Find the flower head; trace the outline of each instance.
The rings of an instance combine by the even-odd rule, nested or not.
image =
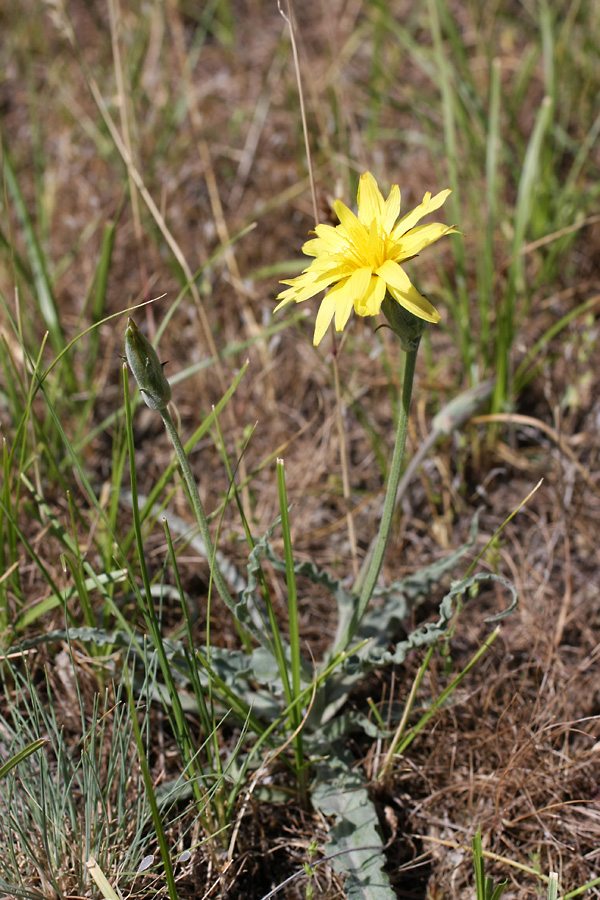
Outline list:
[[[385,201],[374,178],[368,171],[361,176],[358,191],[358,216],[339,200],[333,205],[340,222],[337,226],[318,224],[315,230],[316,237],[303,244],[303,253],[315,258],[299,277],[281,282],[291,286],[279,294],[276,310],[293,301],[301,302],[328,288],[328,292],[321,303],[315,325],[314,346],[319,344],[334,317],[336,330],[343,330],[353,308],[358,316],[378,315],[386,294],[419,319],[434,323],[439,322],[440,314],[415,288],[399,263],[412,258],[427,246],[445,235],[457,231],[454,227],[437,223],[415,226],[425,215],[439,209],[451,191],[445,190],[433,197],[427,192],[421,204],[398,221],[401,198],[398,185],[394,185]]]

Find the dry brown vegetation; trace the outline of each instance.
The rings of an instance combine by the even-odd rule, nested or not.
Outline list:
[[[342,577],[351,573],[328,338],[317,353],[311,345],[314,302],[295,323],[264,340],[280,278],[296,273],[301,244],[313,223],[293,62],[286,24],[274,2],[234,0],[202,19],[205,3],[121,3],[117,31],[125,78],[123,92],[116,81],[108,5],[68,0],[80,58],[65,33],[60,4],[26,1],[0,9],[0,29],[15,51],[3,50],[2,133],[49,261],[63,329],[70,339],[89,322],[88,288],[94,276],[105,222],[117,223],[105,315],[161,295],[137,320],[152,333],[180,292],[181,272],[138,191],[133,207],[125,169],[85,82],[94,77],[120,132],[125,110],[135,165],[192,271],[206,266],[197,282],[200,302],[221,359],[174,386],[174,399],[186,436],[197,426],[247,357],[251,366],[220,422],[231,460],[256,422],[242,465],[242,474],[257,471],[244,497],[255,533],[262,534],[279,512],[272,458],[285,456],[295,552]],[[598,306],[593,304],[545,345],[536,375],[514,399],[517,420],[501,422],[492,440],[490,422],[474,422],[435,447],[408,488],[386,558],[385,578],[399,577],[442,556],[465,540],[474,511],[481,508],[477,553],[542,477],[543,483],[479,563],[513,579],[520,597],[518,610],[502,623],[501,637],[397,765],[384,789],[374,787],[387,844],[388,870],[399,897],[471,896],[470,838],[481,825],[485,849],[529,870],[490,859],[489,873],[510,880],[506,896],[520,899],[543,889],[532,871],[557,871],[566,893],[600,874],[600,508]],[[308,0],[295,9],[319,201],[325,210],[334,194],[351,200],[349,176],[371,168],[384,183],[399,182],[407,208],[445,181],[445,163],[432,136],[442,130],[442,112],[426,67],[400,64],[404,49],[377,26],[378,4]],[[399,354],[386,335],[375,337],[371,320],[355,320],[339,353],[355,527],[361,556],[376,530],[383,481],[377,459],[394,442],[387,359],[399,370]],[[287,805],[251,799],[243,813],[234,863],[223,875],[219,854],[209,851],[180,885],[182,897],[220,896],[256,900],[303,866],[309,841],[325,842],[326,826],[291,799]],[[511,352],[515,368],[552,322],[600,292],[600,225],[597,220],[578,230],[557,283],[539,287]],[[506,79],[512,78],[537,36],[526,7],[506,2],[489,34],[483,9],[450,3],[483,95],[488,87],[479,45],[491,43]],[[435,411],[468,383],[448,316],[419,360],[409,451],[424,439]],[[488,590],[468,601],[448,642],[437,651],[417,701],[424,707],[466,663],[491,628],[483,622],[506,599]],[[159,345],[170,378],[211,356],[198,304],[188,295],[178,307]],[[96,427],[121,403],[121,356],[125,318],[100,326],[101,355],[91,385],[96,397],[88,428]],[[140,490],[148,491],[172,455],[159,418],[139,408],[136,419]],[[301,583],[301,634],[316,659],[335,630],[330,598]],[[404,668],[372,677],[351,704],[371,697],[386,721],[389,705],[403,704],[420,660],[412,657]],[[227,474],[211,438],[191,456],[207,510],[217,508],[228,486]],[[109,425],[86,446],[85,466],[98,491],[110,480],[113,428]],[[445,244],[433,260],[419,260],[419,278],[434,295],[453,274],[452,250]],[[180,561],[186,589],[202,607],[209,569],[192,553]],[[542,61],[538,59],[517,127],[528,135],[544,91]],[[221,551],[241,567],[245,557],[233,504],[222,527]],[[60,576],[60,558],[34,519],[25,526],[46,566]],[[343,885],[324,865],[315,872],[315,897],[344,897]],[[215,600],[212,642],[233,647],[238,635]],[[466,204],[460,225],[474,290],[476,261],[469,237],[478,227]],[[1,231],[23,255],[23,240],[10,202],[5,204]],[[365,741],[351,747],[368,774],[375,771],[382,748]],[[1,290],[12,304],[13,260],[5,252],[0,262]],[[45,666],[58,697],[65,691],[50,651],[31,666]],[[169,735],[162,732],[153,766],[158,780],[169,759]],[[43,482],[46,499],[67,520],[62,487]],[[146,548],[158,571],[165,553],[160,526]],[[402,24],[420,18],[413,4],[397,1],[392,16]],[[376,60],[402,73],[380,93]],[[83,693],[95,691],[95,676],[78,649]],[[45,593],[31,566],[27,588],[32,603]],[[252,222],[255,227],[210,262],[223,243]],[[57,703],[67,730],[78,728],[68,703]],[[173,513],[190,518],[181,492],[170,501]],[[424,15],[410,33],[430,46]],[[304,882],[297,881],[278,896],[303,897]],[[35,317],[26,323],[39,345],[44,325]],[[85,341],[74,347],[75,367],[85,367]],[[380,443],[369,440],[360,417],[364,410]],[[598,148],[582,181],[598,176]],[[77,405],[62,427],[77,430]],[[533,251],[525,257],[529,272],[541,264]],[[416,615],[435,614],[437,597]],[[498,233],[498,266],[507,251]],[[42,627],[61,626],[59,613]],[[122,504],[123,532],[131,512]]]

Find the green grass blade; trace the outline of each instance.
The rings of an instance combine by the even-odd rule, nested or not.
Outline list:
[[[169,702],[166,706],[177,743],[186,768],[194,768],[196,777],[192,778],[192,786],[199,810],[204,808],[206,786],[204,773],[197,766],[197,757],[194,747],[194,743],[182,705],[180,697],[167,656],[159,622],[154,606],[144,552],[144,547],[137,495],[137,474],[135,466],[135,450],[133,433],[132,414],[129,392],[128,372],[124,366],[124,393],[127,428],[127,438],[129,458],[133,516],[133,522],[138,552],[138,561],[144,589],[143,597],[134,580],[132,586],[136,595],[139,607],[146,622],[154,649],[157,655],[161,672],[166,686]]]
[[[554,872],[549,873],[548,885],[547,896],[547,900],[557,900],[558,888],[558,874]]]
[[[2,159],[6,183],[24,234],[33,277],[36,298],[44,324],[49,333],[50,341],[55,352],[59,354],[64,350],[66,343],[60,320],[58,308],[54,297],[43,254],[36,235],[9,155],[3,146],[2,151]],[[76,382],[71,362],[65,359],[64,375],[67,389],[74,390]]]
[[[490,346],[491,328],[494,315],[493,301],[496,288],[495,255],[495,233],[498,211],[500,188],[499,162],[500,154],[500,116],[501,74],[499,60],[493,60],[490,69],[490,90],[488,124],[486,147],[486,206],[487,220],[484,231],[484,244],[482,256],[482,269],[479,281],[478,299],[481,335],[480,345],[487,363]]]
[[[301,663],[296,580],[288,508],[284,461],[280,458],[277,462],[277,479],[286,571],[286,579],[288,602],[288,621],[291,664],[291,700],[297,699],[301,690]],[[292,710],[291,716],[292,726],[296,734],[294,738],[294,750],[301,796],[306,800],[305,762],[301,726],[301,709],[296,705]]]
[[[482,854],[481,831],[479,826],[476,833],[472,840],[473,863],[474,867],[476,894],[477,900],[485,900],[484,864]]]
[[[543,144],[551,124],[553,113],[553,106],[551,97],[547,96],[542,100],[528,145],[519,182],[515,216],[513,245],[512,249],[515,259],[511,265],[518,265],[519,273],[522,267],[522,260],[521,253],[525,240],[527,228],[533,216],[535,192],[540,180],[540,167]]]
[[[112,887],[95,859],[92,856],[86,863],[89,874],[96,884],[104,900],[120,900],[119,896]]]
[[[34,741],[21,750],[0,766],[0,779],[4,778],[9,772],[21,762],[36,752],[48,743],[47,738],[41,738]]]
[[[13,528],[20,542],[27,552],[42,579],[46,582],[50,589],[53,596],[59,598],[63,596],[63,592],[59,589],[49,571],[44,564],[25,534],[20,527],[17,520],[13,517],[12,512],[4,503],[0,498],[0,506],[7,520]],[[16,629],[22,628],[24,621],[32,621],[30,615],[25,619],[23,615],[18,615],[15,624]],[[48,610],[39,604],[34,608],[36,609],[35,618],[37,618]],[[65,606],[65,612],[73,624],[77,624],[70,610]],[[52,605],[58,605],[58,600]]]
[[[212,709],[210,713],[207,705],[206,690],[202,684],[199,675],[198,668],[193,659],[195,650],[192,623],[180,578],[176,554],[167,519],[163,516],[163,522],[172,568],[184,618],[186,633],[188,644],[186,658],[189,674],[197,704],[202,726],[205,733],[209,734],[215,732],[215,718]],[[212,682],[209,677],[208,701],[210,704],[212,693]],[[220,760],[213,760],[212,765],[215,770],[220,763]],[[209,750],[213,744],[209,744]]]
[[[444,147],[447,163],[449,186],[453,190],[448,200],[448,214],[452,222],[459,223],[461,218],[461,188],[462,180],[460,176],[457,141],[456,108],[457,104],[455,78],[457,74],[452,71],[448,63],[442,37],[439,8],[444,6],[443,0],[427,0],[436,61],[438,68],[438,83],[441,96],[444,127]],[[471,328],[470,302],[466,288],[466,262],[464,241],[454,240],[452,244],[456,273],[454,289],[455,295],[450,295],[449,300],[452,306],[452,316],[457,324],[462,356],[467,371],[471,372],[473,344],[470,336]]]
[[[551,97],[545,97],[542,101],[528,145],[519,182],[515,214],[512,256],[502,305],[498,317],[498,331],[496,347],[496,370],[497,380],[492,403],[492,412],[498,412],[503,410],[512,392],[512,374],[509,368],[509,352],[513,342],[516,329],[515,317],[516,313],[516,298],[525,286],[523,250],[528,226],[533,216],[535,205],[535,194],[540,178],[541,155],[544,141],[552,120],[553,108]]]
[[[516,371],[514,377],[514,392],[520,391],[534,375],[530,368],[535,366],[535,360],[542,355],[548,343],[575,319],[588,313],[600,304],[600,295],[596,295],[573,309],[563,316],[549,328],[535,343],[528,352]]]
[[[116,232],[116,225],[112,222],[105,226],[99,260],[95,274],[95,286],[93,296],[91,312],[91,320],[92,324],[100,323],[104,315],[106,299],[106,293]],[[94,367],[98,357],[100,342],[100,331],[96,328],[90,332],[89,347],[86,365],[86,382],[91,383]]]
[[[139,763],[142,774],[151,811],[154,828],[158,842],[162,861],[164,866],[170,900],[178,900],[178,896],[171,859],[163,827],[162,820],[155,793],[153,781],[148,764],[141,733],[137,717],[137,713],[128,671],[126,671],[126,682],[129,705]]]
[[[546,94],[551,100],[554,106],[556,104],[557,94],[556,89],[555,50],[553,14],[551,11],[547,0],[540,0],[539,7],[540,30],[541,38],[545,90]]]
[[[399,755],[403,754],[414,739],[419,734],[448,698],[459,685],[468,672],[488,650],[500,633],[498,626],[486,639],[481,646],[475,653],[461,671],[433,702],[417,723],[407,732],[404,738],[400,743],[397,749]]]
[[[17,631],[24,631],[45,614],[57,608],[69,608],[69,604],[79,595],[76,586],[71,586],[63,590],[50,583],[51,591],[48,597],[24,609],[17,617],[14,626]],[[86,592],[97,590],[107,599],[106,590],[114,585],[123,583],[127,577],[127,570],[118,569],[113,572],[106,572],[99,575],[91,570],[91,566],[86,562],[86,571],[89,577],[84,584]],[[113,604],[111,609],[120,625],[127,633],[131,634],[131,626],[123,616],[120,610]],[[73,614],[68,612],[71,624],[75,627],[77,623]]]

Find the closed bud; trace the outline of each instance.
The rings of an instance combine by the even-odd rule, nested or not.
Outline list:
[[[172,396],[170,384],[164,374],[163,368],[154,349],[146,337],[137,327],[133,319],[129,316],[125,339],[125,350],[128,365],[136,381],[146,405],[153,410],[162,410],[166,408]]]

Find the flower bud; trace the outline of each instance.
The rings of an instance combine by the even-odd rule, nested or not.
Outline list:
[[[125,349],[128,366],[133,374],[146,405],[153,410],[162,410],[166,408],[172,396],[170,385],[163,371],[163,365],[159,362],[156,352],[146,337],[137,327],[133,319],[129,316],[125,339]]]

